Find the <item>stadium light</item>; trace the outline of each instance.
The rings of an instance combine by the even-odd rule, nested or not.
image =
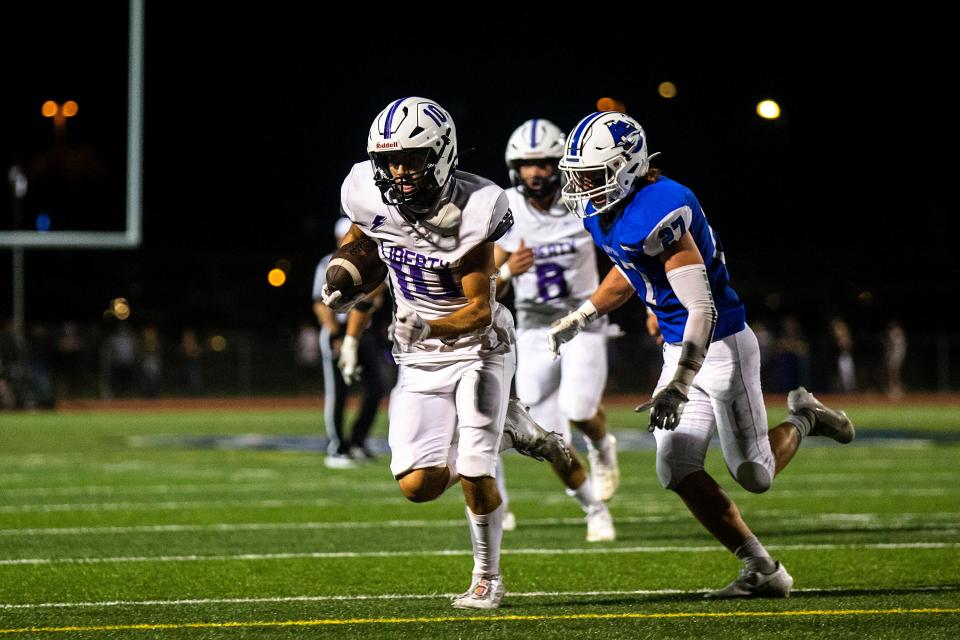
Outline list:
[[[122,321],[127,319],[130,317],[131,311],[130,305],[126,299],[122,297],[118,297],[111,301],[111,308],[110,310],[115,318]]]
[[[286,281],[286,275],[283,270],[278,268],[274,268],[269,271],[268,276],[268,281],[271,286],[276,287],[280,287],[284,285]]]
[[[66,119],[77,115],[79,108],[78,103],[70,99],[61,105],[54,101],[48,100],[43,103],[41,107],[41,114],[45,117],[53,119],[57,145],[63,144],[66,124]]]
[[[758,103],[756,107],[756,113],[762,118],[772,120],[779,118],[781,113],[780,107],[778,103],[771,99],[767,99]]]
[[[672,82],[668,81],[663,81],[658,86],[658,94],[663,98],[667,99],[671,99],[675,97],[677,93],[677,89],[676,85]]]
[[[610,97],[603,97],[598,99],[596,105],[598,111],[616,111],[624,113],[627,111],[624,103],[618,99]]]

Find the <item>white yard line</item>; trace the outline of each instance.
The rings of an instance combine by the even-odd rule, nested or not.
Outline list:
[[[308,602],[371,601],[445,599],[460,595],[452,593],[431,593],[427,594],[378,594],[294,596],[251,598],[225,598],[158,600],[121,600],[82,602],[59,602],[8,604],[0,603],[0,610],[55,608],[95,608],[128,607],[200,606],[215,604],[240,604]],[[705,587],[697,589],[610,590],[582,591],[559,591],[507,592],[505,597],[516,598],[583,597],[662,595],[689,595],[700,594],[713,589]],[[808,594],[844,592],[849,591],[852,587],[832,587],[828,588],[815,588],[795,589],[791,592]],[[910,592],[940,592],[957,591],[958,587],[944,586],[910,588]],[[878,592],[884,589],[874,586]]]
[[[380,521],[324,521],[257,523],[220,523],[79,527],[18,528],[0,529],[0,537],[36,536],[107,535],[146,533],[227,532],[287,530],[336,530],[405,528],[464,527],[465,519],[448,519],[426,520],[421,519],[395,520]],[[765,526],[780,525],[802,525],[811,521],[848,524],[852,530],[885,530],[908,524],[934,530],[955,531],[960,525],[960,512],[924,512],[895,514],[851,513],[798,514],[788,510],[786,517],[775,510],[753,513],[763,517]],[[685,511],[669,515],[619,516],[614,519],[619,524],[647,524],[689,521],[689,516]],[[520,518],[520,528],[559,525],[584,526],[584,519],[579,517],[557,518]]]
[[[472,551],[464,549],[441,549],[418,551],[312,552],[215,555],[130,556],[71,558],[21,558],[0,560],[0,566],[30,565],[193,562],[204,561],[259,561],[274,560],[415,557],[472,556]],[[531,548],[504,549],[503,554],[508,556],[531,555],[597,555],[651,553],[703,553],[726,552],[720,545],[698,546],[664,546],[603,547],[555,549]],[[938,549],[960,549],[960,542],[914,542],[908,543],[799,544],[767,545],[767,549],[778,551],[811,550],[863,550]]]
[[[335,506],[344,502],[325,499],[310,499],[292,500],[271,499],[250,501],[240,500],[129,502],[39,504],[0,505],[0,513],[10,513],[137,510],[144,511],[156,510],[160,511],[184,509],[203,509],[223,507],[260,508],[275,508],[287,506]],[[832,497],[939,497],[953,495],[960,492],[960,487],[916,489],[861,489],[853,488],[830,490],[809,490],[789,489],[777,491],[774,496],[781,497],[827,498]],[[510,494],[512,501],[536,501],[542,504],[567,504],[570,498],[558,492],[540,492],[518,491]],[[394,505],[403,503],[399,493],[396,498],[351,498],[351,504],[376,505]],[[617,506],[630,506],[638,503],[620,501]],[[645,505],[650,502],[640,502]]]
[[[219,483],[202,483],[131,485],[101,485],[46,487],[29,486],[2,488],[3,476],[0,474],[0,494],[7,496],[63,496],[201,494],[206,493],[249,493],[278,491],[341,490],[342,478],[326,478],[311,480],[286,480],[270,473],[263,477],[242,473],[234,473],[234,481]],[[924,485],[928,491],[933,480],[956,481],[957,473],[926,473],[897,474],[896,480],[900,484],[916,482]],[[849,484],[856,474],[848,473],[829,474],[818,474],[812,480],[819,488],[825,483]],[[382,482],[363,482],[361,492],[398,491],[394,482],[386,479]],[[644,480],[622,482],[622,487],[635,487],[638,491],[648,488],[651,484]],[[518,489],[517,496],[534,495],[539,492]],[[877,482],[888,478],[878,476]],[[862,488],[863,477],[857,481]],[[802,489],[789,489],[793,491],[805,491]]]

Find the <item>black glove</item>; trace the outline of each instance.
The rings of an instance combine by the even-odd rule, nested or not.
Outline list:
[[[680,417],[688,400],[686,393],[678,382],[672,381],[651,399],[636,407],[635,412],[650,410],[650,419],[648,431],[653,432],[655,428],[674,430],[679,423]]]

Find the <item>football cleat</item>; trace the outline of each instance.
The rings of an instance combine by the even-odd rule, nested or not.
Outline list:
[[[814,424],[810,431],[809,435],[828,437],[842,444],[847,444],[853,441],[855,437],[855,429],[850,419],[843,411],[839,411],[828,408],[802,386],[789,393],[787,402],[790,413],[797,413],[803,410],[809,410],[813,413],[815,420]]]
[[[453,599],[453,607],[463,609],[498,609],[505,590],[501,575],[474,575],[469,590]]]
[[[603,447],[598,448],[588,441],[588,455],[591,477],[598,499],[606,502],[612,498],[620,483],[620,473],[617,455],[617,441],[611,433],[605,436]]]
[[[540,460],[547,460],[554,464],[567,469],[572,465],[572,457],[561,436],[555,432],[547,432],[534,421],[527,411],[516,398],[511,398],[508,404],[507,413],[503,432],[511,436],[514,449],[519,453]]]
[[[358,468],[358,463],[347,454],[328,454],[324,459],[324,463],[327,468],[334,469],[353,469]]]
[[[770,573],[750,570],[744,567],[736,579],[724,588],[706,593],[704,597],[711,599],[758,597],[788,597],[794,581],[779,561]]]
[[[616,540],[616,532],[611,515],[606,505],[601,503],[596,506],[591,508],[586,517],[587,525],[587,542],[610,542]]]
[[[513,531],[517,528],[517,523],[515,515],[510,511],[505,511],[502,522],[502,531]]]

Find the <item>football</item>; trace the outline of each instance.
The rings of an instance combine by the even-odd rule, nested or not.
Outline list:
[[[378,246],[375,241],[367,237],[363,238],[342,246],[332,256],[326,270],[326,280],[330,291],[339,290],[346,298],[359,292],[370,293],[387,277],[387,266],[383,263],[378,254]]]

